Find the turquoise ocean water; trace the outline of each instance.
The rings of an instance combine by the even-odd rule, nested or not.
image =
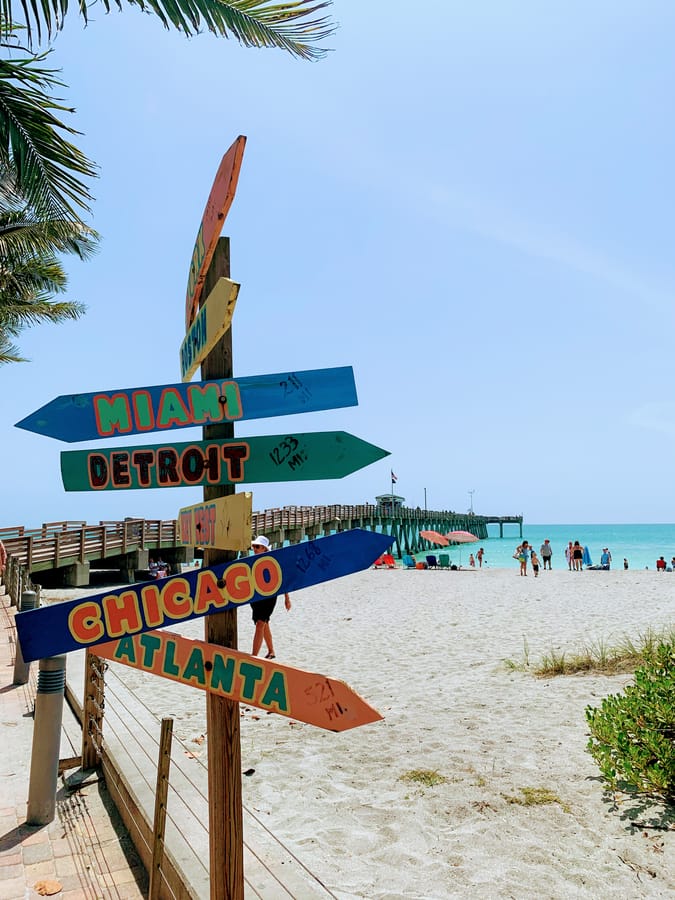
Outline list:
[[[593,564],[599,564],[603,547],[608,547],[612,555],[612,568],[623,568],[623,557],[628,559],[630,568],[635,568],[655,570],[656,559],[663,555],[669,563],[675,555],[675,524],[623,524],[545,525],[524,523],[522,534],[538,551],[545,538],[550,540],[553,550],[552,566],[556,570],[567,566],[564,556],[564,549],[568,542],[578,540],[582,546],[588,546]],[[520,540],[518,525],[504,525],[504,537],[499,539],[499,527],[495,525],[488,526],[490,534],[488,540],[473,544],[466,544],[461,547],[439,548],[432,552],[450,552],[451,562],[460,563],[467,567],[470,553],[474,553],[481,545],[484,549],[484,566],[517,569],[518,563],[511,557]],[[423,560],[425,553],[417,553],[417,558]]]

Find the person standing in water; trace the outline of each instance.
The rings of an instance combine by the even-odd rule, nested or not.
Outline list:
[[[266,659],[274,659],[275,655],[272,635],[270,627],[270,619],[276,605],[277,596],[257,600],[251,604],[252,612],[252,617],[255,627],[252,650],[252,655],[257,656],[264,642],[267,648]],[[264,536],[257,536],[252,542],[251,547],[256,555],[270,551],[270,541]],[[291,611],[291,602],[288,592],[284,595],[286,611]]]

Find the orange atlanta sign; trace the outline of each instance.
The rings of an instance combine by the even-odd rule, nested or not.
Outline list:
[[[165,631],[151,631],[98,645],[93,652],[102,657],[185,684],[328,730],[339,732],[380,720],[382,716],[344,682],[256,657],[231,649],[182,637]]]

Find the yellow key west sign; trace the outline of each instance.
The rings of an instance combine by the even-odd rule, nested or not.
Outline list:
[[[180,358],[181,378],[183,382],[189,382],[205,358],[226,331],[230,327],[240,287],[238,283],[226,278],[220,278],[202,306],[181,345],[179,354]]]
[[[230,496],[219,498],[179,509],[178,517],[180,542],[186,546],[196,546],[232,550],[246,550],[250,549],[252,514],[252,492],[242,492]]]

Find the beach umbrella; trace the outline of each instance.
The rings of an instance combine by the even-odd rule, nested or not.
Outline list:
[[[445,536],[451,543],[459,544],[479,542],[479,538],[470,532],[462,530],[449,531]],[[460,564],[461,566],[462,555],[460,546]]]
[[[479,538],[470,532],[461,530],[448,532],[445,536],[450,542],[459,544],[464,543],[470,543],[479,541]]]
[[[587,566],[592,566],[592,561],[588,547],[584,546],[583,550],[582,561],[583,565]]]
[[[442,546],[446,546],[449,544],[449,540],[444,536],[437,532],[432,530],[425,530],[419,532],[420,536],[425,539],[433,543],[436,543]]]

